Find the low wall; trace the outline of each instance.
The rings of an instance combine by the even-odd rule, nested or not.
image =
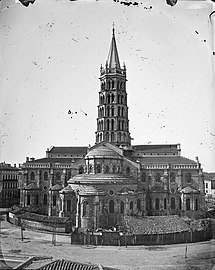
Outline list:
[[[209,227],[208,229],[201,231],[192,231],[192,230],[184,232],[177,233],[159,234],[154,234],[146,235],[148,234],[136,235],[128,235],[117,232],[110,232],[94,233],[90,232],[90,233],[71,234],[71,244],[88,245],[107,245],[111,246],[144,245],[164,245],[173,244],[197,242],[209,240],[212,238],[212,233]]]
[[[70,221],[63,222],[41,221],[32,220],[32,217],[31,220],[30,220],[23,215],[16,215],[10,212],[9,213],[8,218],[7,218],[9,222],[15,225],[19,226],[23,225],[24,227],[29,228],[45,231],[53,232],[53,229],[55,232],[62,233],[70,233],[72,230],[72,222]]]

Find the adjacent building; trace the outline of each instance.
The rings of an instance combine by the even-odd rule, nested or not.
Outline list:
[[[14,205],[19,205],[20,201],[20,192],[18,186],[18,181],[19,177],[20,169],[18,166],[17,168],[15,163],[14,166],[13,166],[4,162],[0,163],[0,208],[5,208],[10,207]]]
[[[97,125],[97,129],[95,133],[95,145],[91,147],[53,147],[47,151],[45,159],[27,159],[23,166],[20,186],[21,198],[20,202],[24,206],[30,205],[39,207],[41,213],[51,215],[71,217],[75,227],[83,229],[91,229],[120,226],[123,222],[126,215],[146,216],[151,215],[186,215],[194,217],[201,214],[201,207],[204,201],[204,189],[202,168],[198,158],[191,160],[181,156],[180,144],[148,145],[132,145],[129,129],[129,122],[127,101],[126,76],[126,65],[121,66],[117,49],[114,28],[110,48],[106,64],[100,68],[100,83]]]

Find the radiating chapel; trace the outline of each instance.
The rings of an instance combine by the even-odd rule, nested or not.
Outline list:
[[[126,81],[126,65],[121,66],[117,49],[114,28],[107,61],[100,69],[100,85],[97,124],[97,129],[95,133],[95,145],[91,147],[52,147],[46,151],[46,157],[39,159],[27,159],[23,166],[20,184],[21,206],[34,206],[38,208],[40,213],[52,216],[71,217],[74,226],[83,229],[91,229],[115,227],[122,224],[125,215],[145,216],[150,215],[182,215],[195,216],[200,213],[204,198],[204,191],[202,169],[197,157],[194,161],[181,156],[180,144],[150,145],[131,145],[131,139],[129,128]]]

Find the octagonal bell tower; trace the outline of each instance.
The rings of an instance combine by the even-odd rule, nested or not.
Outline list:
[[[99,142],[105,141],[113,143],[119,146],[131,146],[131,139],[129,131],[128,108],[127,104],[126,81],[126,67],[124,63],[121,69],[116,43],[115,36],[115,30],[113,27],[112,39],[107,61],[106,62],[105,67],[101,66],[100,73],[100,85],[99,98],[98,113],[97,124],[96,139],[96,143],[101,143]]]

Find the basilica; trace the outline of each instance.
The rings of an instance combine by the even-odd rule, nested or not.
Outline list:
[[[157,216],[172,215],[196,217],[200,214],[204,199],[203,173],[198,158],[194,161],[181,156],[180,144],[132,145],[129,127],[126,81],[126,64],[121,65],[117,48],[114,28],[113,30],[111,44],[107,60],[104,66],[100,67],[100,83],[97,125],[97,129],[95,133],[95,145],[91,147],[58,147],[54,146],[46,150],[46,157],[39,159],[27,158],[22,167],[22,173],[20,177],[20,202],[22,206],[37,207],[40,214],[51,216],[70,217],[75,227],[83,230],[88,229],[107,228],[121,226],[126,215],[141,216]]]

